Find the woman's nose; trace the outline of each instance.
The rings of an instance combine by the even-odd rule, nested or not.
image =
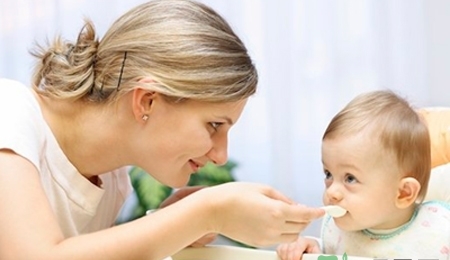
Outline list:
[[[227,142],[227,138],[221,138],[221,140],[215,140],[215,141],[212,148],[210,149],[206,155],[214,164],[219,165],[224,165],[228,160]]]

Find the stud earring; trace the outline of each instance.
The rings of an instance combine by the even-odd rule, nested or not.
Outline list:
[[[147,121],[149,117],[147,114],[144,114],[142,117],[143,122],[144,121]]]

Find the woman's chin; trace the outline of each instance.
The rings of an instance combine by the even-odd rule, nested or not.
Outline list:
[[[181,178],[177,180],[171,180],[165,183],[164,184],[171,187],[176,189],[179,188],[186,187],[190,179],[189,178],[185,179],[181,179]]]

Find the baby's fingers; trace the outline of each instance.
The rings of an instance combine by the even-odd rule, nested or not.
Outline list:
[[[304,246],[297,244],[299,243],[294,242],[293,243],[283,244],[279,246],[278,245],[277,252],[278,256],[283,260],[300,260],[305,250]]]
[[[289,244],[282,244],[278,246],[276,250],[278,255],[281,260],[285,260],[288,259],[289,249]]]
[[[321,253],[320,248],[316,245],[312,246],[311,246],[307,248],[306,252],[312,254],[317,254]]]

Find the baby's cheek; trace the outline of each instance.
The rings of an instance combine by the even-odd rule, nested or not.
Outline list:
[[[329,205],[330,203],[329,204],[329,199],[327,195],[326,189],[324,189],[322,199],[323,205]]]
[[[346,216],[339,218],[335,218],[334,221],[337,227],[342,230],[347,231],[355,231],[356,229],[355,225],[354,227],[354,222],[351,220]]]

